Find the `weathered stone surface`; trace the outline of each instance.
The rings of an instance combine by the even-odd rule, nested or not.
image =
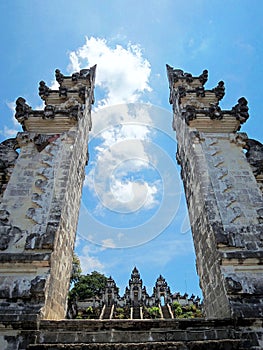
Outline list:
[[[262,322],[258,323],[256,319],[244,319],[235,321],[227,319],[223,320],[207,320],[203,319],[181,320],[153,320],[141,321],[137,320],[93,321],[76,320],[72,321],[41,321],[39,331],[35,345],[30,345],[28,349],[120,349],[161,349],[159,348],[172,349],[251,349],[259,344],[258,337],[253,336],[257,330],[259,333],[262,329]]]
[[[197,268],[204,297],[204,304],[206,315],[210,317],[250,317],[255,316],[262,317],[263,311],[262,275],[263,271],[262,258],[263,254],[262,245],[262,237],[263,229],[261,212],[263,203],[262,193],[256,177],[261,173],[262,151],[261,143],[251,140],[243,133],[235,133],[248,118],[248,109],[246,99],[242,98],[238,100],[238,104],[229,111],[222,111],[217,104],[223,92],[213,89],[214,97],[213,101],[211,92],[204,90],[202,94],[195,94],[192,90],[203,86],[198,77],[191,77],[190,81],[183,72],[168,67],[168,75],[170,90],[170,101],[173,105],[174,114],[173,123],[178,143],[177,157],[182,168],[181,173],[184,185],[196,252]],[[243,151],[243,147],[248,149],[247,155]]]
[[[2,149],[9,147],[10,151],[6,155],[9,164],[13,167],[12,174],[3,193],[0,206],[0,318],[11,322],[41,318],[60,319],[65,317],[73,251],[78,217],[78,211],[87,156],[87,145],[88,135],[91,125],[90,111],[93,95],[95,67],[89,75],[74,85],[77,91],[71,89],[66,96],[62,87],[59,91],[50,93],[57,95],[58,99],[49,99],[50,90],[42,84],[41,96],[43,95],[47,105],[44,111],[33,111],[21,97],[17,101],[16,116],[23,126],[24,132],[18,133],[15,147],[20,147],[19,156],[10,146],[10,142],[2,145]],[[6,349],[12,348],[12,340]]]

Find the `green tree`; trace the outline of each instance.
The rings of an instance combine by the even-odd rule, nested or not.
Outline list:
[[[74,286],[70,291],[69,294],[69,298],[72,300],[77,300],[81,301],[91,297],[100,296],[102,291],[105,287],[106,286],[107,278],[106,276],[94,270],[91,274],[83,275],[80,276]]]
[[[196,305],[189,305],[181,306],[180,303],[176,302],[175,301],[172,305],[172,309],[174,313],[174,317],[177,318],[194,318],[203,317],[201,309]]]
[[[150,317],[150,318],[155,319],[160,318],[161,316],[159,307],[155,306],[154,306],[150,308],[147,308],[147,311]]]
[[[181,306],[178,302],[174,302],[172,305],[172,309],[174,310],[174,314],[176,318],[180,317],[182,315],[183,311]]]

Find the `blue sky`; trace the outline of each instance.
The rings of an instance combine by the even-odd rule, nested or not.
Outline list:
[[[0,62],[1,78],[0,111],[1,140],[13,136],[19,128],[13,118],[14,101],[21,95],[36,109],[43,105],[38,95],[38,81],[43,80],[51,87],[54,83],[54,71],[57,67],[65,74],[70,74],[76,69],[97,63],[96,102],[93,115],[93,129],[90,139],[90,160],[85,181],[76,249],[81,259],[84,272],[89,272],[95,269],[114,277],[122,292],[127,283],[132,267],[137,265],[149,293],[160,273],[165,277],[173,291],[200,294],[195,268],[195,259],[180,180],[175,158],[176,145],[175,136],[171,128],[172,116],[168,98],[169,94],[165,68],[166,63],[198,76],[205,69],[209,69],[209,79],[205,88],[212,88],[221,80],[225,81],[226,95],[220,104],[223,109],[231,109],[239,97],[244,96],[249,100],[250,118],[242,128],[250,137],[262,141],[262,125],[261,104],[263,73],[262,65],[263,51],[263,2],[259,0],[196,0],[182,1],[172,0],[130,1],[48,0],[44,1],[30,0],[0,0],[1,50]]]

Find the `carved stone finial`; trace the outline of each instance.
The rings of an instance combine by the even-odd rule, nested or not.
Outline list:
[[[20,97],[16,100],[16,110],[15,117],[18,121],[20,123],[23,125],[24,120],[28,119],[28,114],[32,109],[28,104],[27,106],[26,101],[24,98]]]
[[[249,111],[249,109],[247,105],[248,104],[247,100],[243,97],[242,97],[238,100],[238,104],[236,104],[232,109],[232,113],[237,117],[235,118],[241,122],[241,124],[245,122],[249,117],[248,109]]]
[[[218,99],[219,100],[220,100],[224,97],[225,93],[225,91],[224,82],[222,81],[220,81],[217,86],[213,89],[212,90],[215,94]]]
[[[208,70],[204,69],[206,70],[203,70],[202,74],[199,76],[199,80],[202,84],[203,85],[207,82],[208,78]]]
[[[63,74],[61,73],[59,69],[56,69],[55,72],[55,76],[56,80],[59,84],[63,82],[64,78]]]
[[[41,98],[45,98],[45,97],[49,96],[50,89],[49,88],[44,81],[40,81],[39,84],[39,95]]]

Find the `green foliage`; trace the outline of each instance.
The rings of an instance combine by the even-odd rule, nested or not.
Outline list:
[[[114,312],[114,318],[119,319],[124,319],[125,317],[125,312],[123,308],[119,307],[115,309]]]
[[[116,319],[129,319],[130,315],[130,307],[128,306],[124,306],[126,307],[118,307],[114,308],[113,318]]]
[[[159,307],[154,306],[150,308],[147,308],[147,311],[150,317],[150,318],[155,319],[160,318],[161,316]]]
[[[202,312],[198,307],[197,305],[189,305],[181,306],[178,302],[174,302],[172,305],[172,309],[174,313],[174,317],[177,318],[196,318],[203,317]]]
[[[80,275],[80,276],[74,286],[70,291],[69,293],[69,297],[70,299],[74,299],[80,301],[97,296],[100,296],[102,291],[105,287],[106,286],[107,278],[106,276],[96,271],[94,271],[90,274],[84,275]]]
[[[177,318],[178,318],[182,315],[183,311],[181,306],[178,302],[174,302],[172,305],[172,308],[174,312],[174,316]]]
[[[97,319],[99,316],[101,311],[100,308],[94,308],[91,306],[90,306],[85,309],[87,310],[82,310],[78,312],[77,319]]]

